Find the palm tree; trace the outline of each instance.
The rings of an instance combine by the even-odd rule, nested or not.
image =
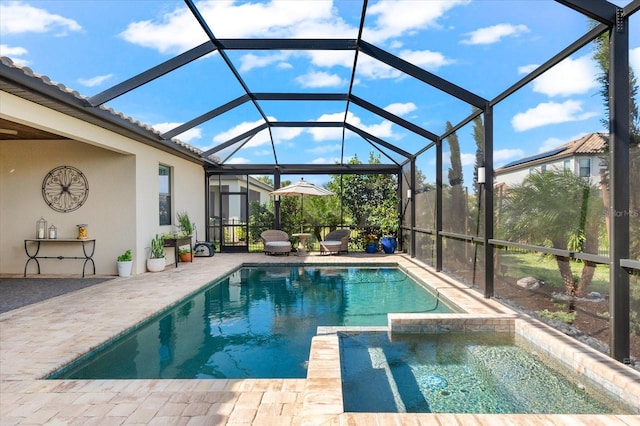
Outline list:
[[[602,201],[596,186],[584,179],[574,175],[569,171],[531,173],[521,184],[511,188],[503,206],[503,214],[501,218],[501,231],[507,239],[537,245],[569,250],[578,252],[585,251],[597,254],[599,217],[603,212]],[[583,294],[593,277],[595,266],[592,262],[585,262],[581,278],[577,285],[574,281],[570,263],[567,257],[556,255],[556,260],[567,294],[573,296]]]

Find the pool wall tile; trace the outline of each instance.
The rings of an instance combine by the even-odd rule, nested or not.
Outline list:
[[[575,374],[589,386],[606,391],[611,399],[616,400],[635,413],[640,414],[640,373],[632,368],[616,361],[582,343],[575,340],[533,319],[526,320],[518,319],[516,323],[516,336],[538,352],[549,361],[556,365]]]

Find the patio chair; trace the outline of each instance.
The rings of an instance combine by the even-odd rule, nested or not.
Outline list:
[[[343,253],[348,253],[348,248],[349,238],[351,231],[347,229],[340,229],[329,232],[325,237],[324,240],[320,242],[320,250],[321,254]]]
[[[283,231],[279,230],[268,230],[261,233],[261,237],[263,241],[264,247],[264,253],[268,255],[279,254],[287,254],[287,257],[291,251],[292,246],[287,233]]]

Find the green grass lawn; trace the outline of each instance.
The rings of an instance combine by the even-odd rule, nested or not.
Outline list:
[[[564,291],[564,285],[558,267],[556,260],[553,256],[546,256],[539,253],[526,253],[500,252],[500,265],[507,266],[507,271],[506,275],[517,279],[530,276],[545,281],[545,285],[558,289],[558,291]],[[609,265],[598,264],[592,282],[587,288],[587,292],[596,291],[607,295],[609,291]],[[575,261],[570,262],[575,282],[578,282],[584,265],[583,263]]]

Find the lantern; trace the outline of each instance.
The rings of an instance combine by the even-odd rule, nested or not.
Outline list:
[[[48,238],[51,239],[56,239],[57,237],[57,228],[52,224],[49,228]]]
[[[47,222],[42,216],[36,223],[36,233],[37,239],[44,239],[46,238],[47,226]]]

